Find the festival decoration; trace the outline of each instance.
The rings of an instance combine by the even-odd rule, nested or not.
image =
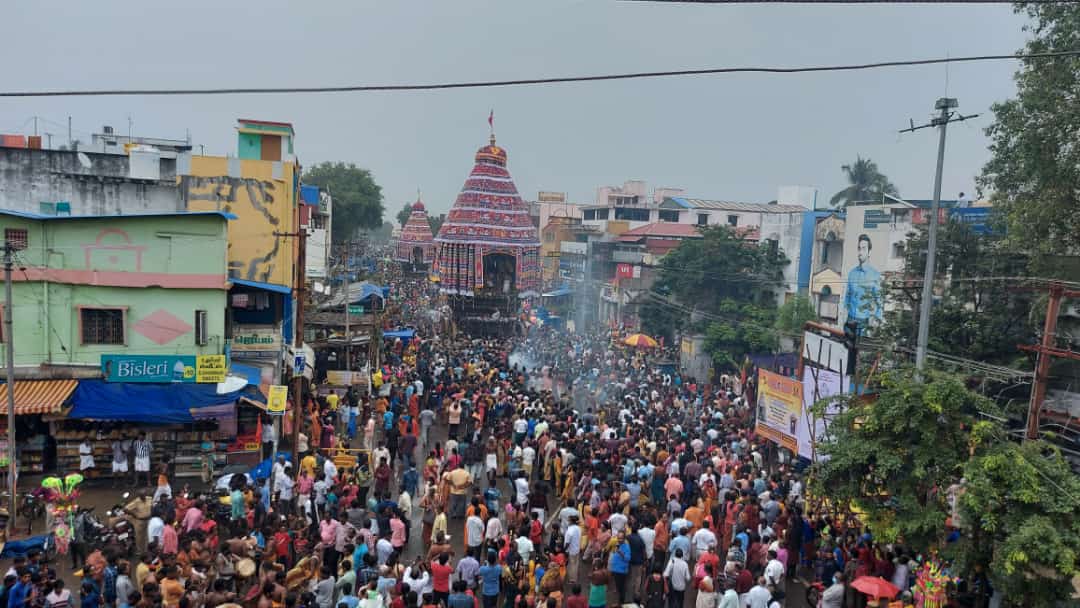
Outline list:
[[[41,483],[43,498],[50,507],[52,516],[55,523],[54,534],[58,554],[66,554],[74,533],[74,516],[78,509],[77,500],[79,493],[76,488],[85,478],[79,473],[71,473],[61,479],[57,477],[46,477]]]
[[[484,257],[502,253],[513,258],[515,266],[515,287],[520,297],[528,297],[539,293],[541,274],[538,233],[530,217],[528,205],[521,199],[506,167],[507,151],[497,145],[493,134],[489,145],[481,147],[476,154],[474,166],[435,240],[437,248],[434,273],[440,280],[440,291],[447,294],[473,296],[474,290],[484,285]]]
[[[414,263],[413,255],[415,248],[420,247],[422,254],[422,264],[430,264],[434,261],[435,253],[435,246],[434,237],[431,230],[424,204],[419,199],[413,204],[411,214],[395,245],[394,260],[403,263]]]
[[[916,608],[943,608],[947,600],[947,587],[950,582],[955,582],[954,578],[950,577],[936,560],[931,558],[926,560],[918,572],[913,593],[915,601]]]

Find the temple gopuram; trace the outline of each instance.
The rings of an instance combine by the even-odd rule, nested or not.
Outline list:
[[[476,337],[512,335],[524,329],[518,318],[522,299],[538,295],[541,279],[538,232],[531,222],[528,205],[521,199],[508,171],[506,150],[498,146],[492,134],[489,145],[481,147],[476,154],[475,164],[435,240],[437,248],[435,267],[440,283],[440,291],[446,295],[457,329]]]
[[[435,257],[435,243],[423,202],[418,199],[412,206],[411,214],[395,245],[394,260],[401,263],[405,273],[426,274]]]

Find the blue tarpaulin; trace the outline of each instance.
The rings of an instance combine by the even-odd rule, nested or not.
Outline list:
[[[81,380],[70,399],[74,405],[67,417],[75,419],[114,420],[139,423],[168,424],[192,423],[194,419],[190,410],[235,402],[241,396],[252,396],[252,391],[257,394],[257,387],[250,386],[243,390],[217,395],[216,384],[156,384],[108,383],[102,380]]]
[[[319,189],[317,186],[309,185],[301,185],[300,189],[301,201],[306,204],[313,205],[319,205]]]
[[[383,332],[383,337],[387,339],[392,339],[399,338],[406,341],[415,337],[415,330],[411,329],[405,329],[403,330],[387,331]]]

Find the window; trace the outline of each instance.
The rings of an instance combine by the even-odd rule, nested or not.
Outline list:
[[[702,214],[698,213],[696,221],[697,225],[708,225],[708,214]]]
[[[554,231],[546,231],[544,234],[544,241],[548,243],[551,243],[555,241],[555,235]]]
[[[905,243],[901,242],[892,244],[892,258],[903,258],[905,254]]]
[[[122,345],[126,343],[125,336],[125,322],[126,310],[122,308],[80,308],[80,315],[82,344]]]
[[[25,229],[5,228],[4,235],[5,243],[9,246],[16,250],[23,250],[27,248],[28,244],[28,231]]]
[[[196,310],[194,319],[195,323],[195,342],[197,346],[206,346],[208,343],[208,327],[207,310]]]
[[[727,224],[734,227],[738,225],[739,215],[727,215]]]
[[[607,220],[609,217],[609,210],[606,208],[596,210],[596,220]]]
[[[679,220],[679,212],[675,210],[659,210],[658,219],[662,222],[670,222],[677,223]]]
[[[617,207],[615,210],[614,219],[617,220],[638,221],[645,222],[649,221],[649,210],[642,208],[633,208]]]
[[[583,210],[583,220],[587,221],[596,220],[596,210],[590,210]]]

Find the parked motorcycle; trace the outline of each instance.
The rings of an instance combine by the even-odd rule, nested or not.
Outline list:
[[[120,502],[106,512],[106,522],[104,532],[104,547],[113,554],[130,557],[135,554],[135,527],[128,517],[123,505],[129,497],[130,493],[124,493]]]

